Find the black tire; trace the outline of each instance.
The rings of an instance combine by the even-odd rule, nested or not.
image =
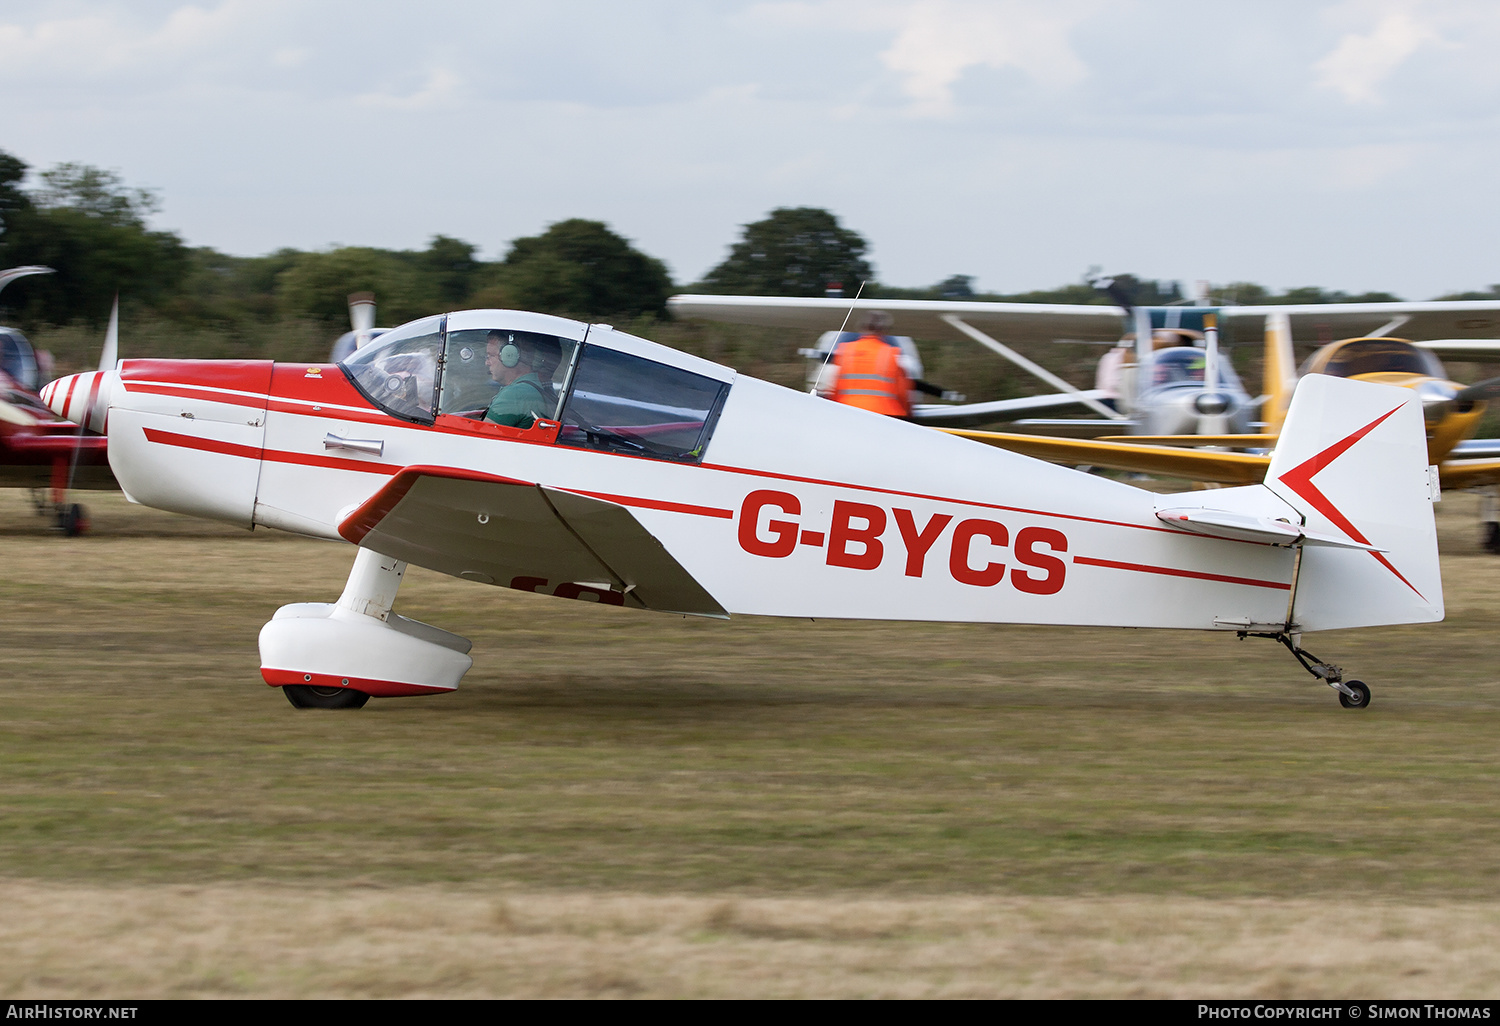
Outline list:
[[[1345,708],[1367,708],[1371,700],[1370,689],[1363,682],[1356,680],[1344,682],[1348,688],[1355,692],[1355,696],[1351,697],[1339,691],[1339,703]]]
[[[1488,553],[1500,554],[1500,523],[1494,522],[1484,522],[1482,536],[1482,546]]]
[[[89,527],[86,511],[79,503],[59,505],[57,512],[57,526],[66,537],[76,537],[86,533]]]
[[[324,687],[308,685],[283,685],[282,690],[289,702],[296,708],[341,709],[355,709],[363,707],[369,701],[370,695],[361,691],[339,687]]]

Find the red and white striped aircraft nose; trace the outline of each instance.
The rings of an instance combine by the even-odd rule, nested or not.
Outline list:
[[[48,407],[58,416],[102,434],[104,430],[110,391],[116,371],[92,371],[62,377],[46,385],[39,394]]]

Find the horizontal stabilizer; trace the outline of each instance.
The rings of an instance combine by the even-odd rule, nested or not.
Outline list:
[[[1328,533],[1311,531],[1289,520],[1214,509],[1174,507],[1156,510],[1157,518],[1174,527],[1203,535],[1289,547],[1300,541],[1310,545],[1321,545],[1370,551],[1386,551],[1373,546]]]

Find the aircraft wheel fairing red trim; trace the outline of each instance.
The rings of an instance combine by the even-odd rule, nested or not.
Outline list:
[[[262,678],[270,685],[307,684],[323,687],[346,687],[380,697],[428,694],[455,690],[472,664],[467,638],[388,612],[384,619],[325,603],[298,603],[281,607],[259,633]]]
[[[261,674],[268,687],[282,687],[288,685],[307,685],[317,687],[336,687],[360,691],[375,697],[408,697],[446,693],[457,689],[448,686],[415,684],[358,677],[350,677],[262,667]]]

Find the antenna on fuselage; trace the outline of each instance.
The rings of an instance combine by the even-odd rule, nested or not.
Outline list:
[[[827,352],[817,374],[814,378],[814,382],[809,394],[813,396],[817,394],[829,361],[838,344],[839,338],[845,331],[852,315],[856,308],[863,289],[867,283],[867,280],[861,282],[859,287],[841,326]]]

